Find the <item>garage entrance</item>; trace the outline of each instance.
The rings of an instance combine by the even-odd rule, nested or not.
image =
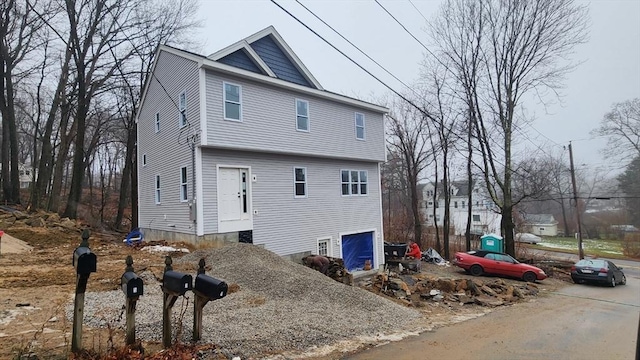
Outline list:
[[[371,262],[371,266],[374,267],[374,256],[373,252],[374,236],[374,232],[365,232],[346,235],[342,235],[341,242],[342,257],[345,265],[348,271],[358,271],[364,269],[365,261],[368,260]]]

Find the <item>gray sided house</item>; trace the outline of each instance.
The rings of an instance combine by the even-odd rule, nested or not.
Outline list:
[[[297,258],[311,253],[343,258],[350,271],[360,269],[368,259],[375,268],[383,263],[380,163],[385,161],[385,150],[383,116],[389,109],[324,90],[272,26],[209,56],[204,56],[166,46],[160,46],[142,97],[138,121],[139,222],[147,240],[159,239],[195,242],[238,241],[249,242],[290,258]]]

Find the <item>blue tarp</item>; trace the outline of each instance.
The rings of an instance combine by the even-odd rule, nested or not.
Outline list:
[[[128,245],[131,246],[135,244],[139,243],[143,241],[144,237],[143,233],[138,229],[140,228],[134,228],[127,236],[124,242]]]
[[[373,235],[373,232],[363,233],[342,236],[342,252],[344,264],[348,271],[353,271],[364,270],[365,260],[370,260],[372,266],[374,266],[373,251]]]

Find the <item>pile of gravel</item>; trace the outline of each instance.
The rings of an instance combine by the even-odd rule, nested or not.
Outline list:
[[[341,284],[311,269],[284,259],[269,251],[253,245],[235,243],[218,249],[200,250],[175,260],[174,265],[185,263],[196,265],[203,257],[209,269],[206,274],[239,286],[239,291],[228,294],[225,298],[207,303],[203,312],[202,342],[217,344],[228,356],[255,357],[294,351],[302,352],[313,347],[327,345],[361,336],[373,336],[412,329],[413,320],[421,316],[419,312],[402,306],[362,289]],[[136,333],[138,338],[147,341],[162,341],[162,295],[159,284],[153,277],[142,274],[145,283],[144,294],[137,303],[136,320]],[[121,291],[99,292],[85,295],[85,325],[93,327],[124,327],[123,305],[125,297]],[[185,299],[179,299],[173,309],[173,330],[185,343],[191,339],[193,314],[193,293],[188,292]],[[72,319],[72,305],[67,308],[67,315]]]

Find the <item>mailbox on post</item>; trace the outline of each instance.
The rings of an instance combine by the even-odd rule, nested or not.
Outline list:
[[[228,285],[223,281],[209,276],[205,274],[205,263],[204,259],[200,259],[199,263],[198,274],[196,277],[194,291],[195,295],[194,306],[193,337],[193,341],[197,341],[201,338],[203,307],[210,301],[220,299],[226,296],[228,291]]]
[[[197,274],[195,282],[195,287],[194,291],[196,295],[204,297],[211,301],[214,300],[220,299],[226,296],[228,289],[228,285],[224,281],[216,279],[207,275],[203,274]]]
[[[163,279],[163,291],[165,292],[174,294],[180,296],[184,295],[187,291],[192,290],[193,286],[192,287],[193,281],[191,275],[178,272],[176,271],[170,270],[164,272]]]
[[[143,287],[143,283],[142,279],[137,276],[135,272],[131,271],[126,271],[121,278],[121,287],[123,291],[127,298],[135,298],[144,295]]]
[[[77,274],[87,275],[91,273],[96,272],[97,268],[97,258],[95,254],[91,252],[90,248],[82,245],[76,248],[73,254],[73,266],[75,267]]]

